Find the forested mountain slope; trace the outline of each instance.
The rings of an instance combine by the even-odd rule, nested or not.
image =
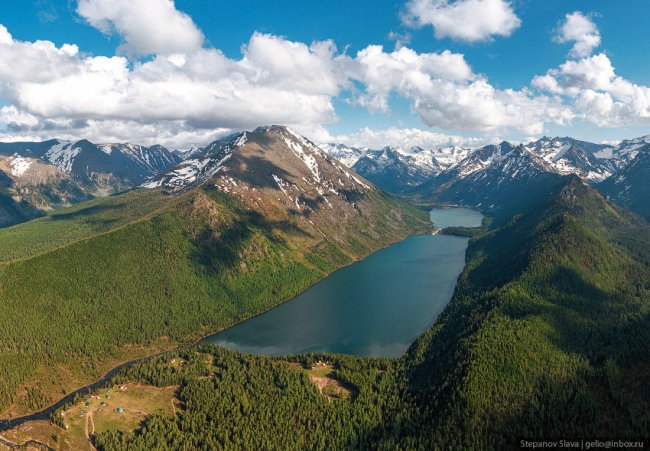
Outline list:
[[[3,337],[0,346],[0,408],[4,415],[36,410],[129,357],[188,342],[267,309],[295,295],[330,272],[381,247],[430,226],[425,213],[393,199],[325,155],[286,129],[269,128],[251,135],[249,141],[230,145],[230,165],[218,166],[223,156],[201,155],[202,168],[221,168],[181,190],[143,189],[73,207],[38,220],[1,230],[0,330]]]
[[[300,370],[277,358],[256,357],[208,347],[181,354],[189,364],[181,369],[170,366],[168,356],[127,369],[116,381],[139,380],[158,385],[180,384],[179,397],[186,409],[175,416],[155,415],[133,433],[100,433],[95,441],[100,449],[207,448],[251,447],[255,448],[364,449],[502,449],[518,447],[521,439],[644,438],[650,426],[650,330],[647,326],[650,309],[650,231],[648,225],[612,207],[602,196],[575,176],[569,176],[543,204],[535,205],[503,226],[471,241],[468,251],[468,265],[461,276],[455,296],[438,321],[418,339],[401,360],[377,360],[332,356],[304,356],[293,358],[309,369],[315,360],[328,360],[335,368],[335,377],[353,390],[352,398],[329,402]]]
[[[424,426],[411,438],[416,442],[464,448],[495,448],[518,445],[518,439],[540,437],[643,437],[650,423],[650,392],[645,388],[650,380],[650,331],[648,325],[650,310],[650,229],[648,225],[614,208],[594,190],[573,175],[544,203],[534,207],[505,226],[469,244],[467,267],[460,279],[454,298],[441,318],[411,349],[406,359],[413,402],[422,409],[417,422]]]

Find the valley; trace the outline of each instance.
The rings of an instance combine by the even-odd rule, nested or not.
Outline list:
[[[397,443],[411,447],[508,447],[514,437],[544,432],[589,434],[606,429],[637,437],[649,420],[643,412],[649,401],[641,387],[647,378],[645,360],[649,261],[648,224],[599,195],[600,182],[561,173],[531,148],[506,143],[476,150],[400,197],[421,205],[461,204],[472,208],[417,208],[387,194],[287,127],[267,126],[233,136],[192,152],[186,159],[124,194],[91,200],[0,231],[2,364],[2,438],[18,443],[32,439],[53,447],[74,448],[76,443],[103,449],[183,447],[194,441],[217,447],[393,448]],[[85,408],[73,394],[46,410],[64,395],[101,378],[78,395],[123,384],[147,390],[174,386],[166,398],[173,410],[138,407],[137,421],[96,423],[95,433],[88,413],[71,416],[65,413]],[[643,145],[629,164],[621,161],[619,172],[643,161]],[[620,419],[612,424],[596,412],[614,410]],[[547,423],[543,412],[553,412],[564,421]],[[567,399],[579,401],[578,411],[567,409]],[[512,410],[513,420],[503,421],[503,409]],[[532,410],[511,409],[530,403]],[[298,400],[309,409],[295,409]],[[580,412],[589,409],[589,422]]]
[[[289,447],[323,449],[383,447],[504,449],[516,446],[520,437],[548,434],[571,437],[610,434],[629,439],[642,437],[649,424],[647,382],[650,375],[647,348],[648,285],[650,245],[649,226],[635,216],[611,206],[599,193],[576,177],[569,177],[543,202],[511,222],[472,239],[467,249],[467,262],[450,303],[431,327],[424,331],[401,358],[368,358],[315,352],[283,357],[253,355],[207,345],[166,354],[122,369],[108,386],[123,384],[160,387],[179,386],[174,396],[179,410],[174,413],[150,411],[141,426],[133,428],[111,428],[96,435],[92,442],[100,449],[183,448],[197,442],[211,448]],[[332,398],[323,394],[319,377],[332,386],[327,393],[338,394],[342,386],[349,394]]]
[[[4,419],[39,410],[65,394],[101,376],[109,364],[183,345],[268,309],[293,296],[340,267],[414,233],[426,231],[429,227],[425,212],[392,199],[336,165],[284,129],[261,130],[240,147],[221,180],[224,185],[208,185],[171,195],[161,192],[166,188],[142,189],[75,207],[67,211],[3,230],[4,256],[0,292],[1,328],[4,335],[0,372],[5,383],[0,388],[0,403]],[[256,178],[242,178],[251,172],[244,168],[255,163]],[[218,162],[224,158],[218,154],[203,159]],[[277,183],[273,176],[282,177],[283,183]],[[316,168],[311,161],[323,161]]]
[[[204,339],[199,343],[216,345],[248,353],[270,355],[283,355],[310,352],[324,352],[376,357],[398,357],[404,353],[417,336],[433,323],[451,297],[457,278],[463,267],[468,239],[456,236],[423,234],[411,237],[374,253],[363,260],[335,272],[292,300],[269,311]],[[444,227],[480,225],[480,215],[452,209],[435,209],[430,213],[434,226]]]
[[[0,451],[237,451],[241,450],[316,451],[505,451],[523,449],[639,450],[650,446],[650,62],[646,55],[650,1],[407,0],[363,2],[152,0],[1,0],[0,5]]]

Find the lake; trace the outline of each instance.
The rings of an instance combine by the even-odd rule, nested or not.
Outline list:
[[[395,357],[403,354],[414,340],[434,322],[451,298],[458,277],[464,266],[468,238],[445,235],[415,235],[374,253],[363,260],[338,270],[293,299],[266,312],[206,338],[202,342],[255,354],[274,355],[309,352],[325,352],[369,356]],[[432,209],[431,218],[436,227],[464,226],[469,227],[481,226],[481,213],[461,208]]]
[[[478,211],[470,209],[453,207],[454,208],[436,208],[430,211],[430,219],[434,226],[441,228],[458,226],[469,227],[480,227],[482,224],[483,215]]]

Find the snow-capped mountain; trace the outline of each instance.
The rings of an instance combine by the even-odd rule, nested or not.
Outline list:
[[[275,207],[289,212],[302,222],[305,227],[322,230],[333,227],[331,222],[368,212],[374,208],[372,199],[379,195],[370,183],[330,156],[313,143],[285,126],[266,126],[242,133],[227,141],[218,141],[196,151],[191,158],[180,163],[170,170],[143,184],[142,188],[161,188],[172,194],[180,194],[200,186],[213,187],[219,191],[238,197],[257,211],[272,212]]]
[[[351,167],[358,173],[382,188],[390,192],[402,192],[419,185],[441,171],[442,169],[435,159],[419,148],[410,155],[400,149],[392,147],[386,147],[380,150],[370,150]]]
[[[622,148],[634,146],[633,150],[629,151],[636,153],[631,159],[608,179],[598,186],[598,187],[608,198],[633,210],[650,220],[650,144],[646,144],[639,147],[634,144],[628,144]]]
[[[56,208],[66,206],[100,195],[106,195],[134,187],[178,162],[178,158],[162,146],[145,147],[133,144],[103,144],[97,145],[85,140],[74,142],[58,140],[50,140],[43,142],[30,142],[0,143],[0,170],[3,181],[0,191],[3,200],[0,204],[0,226],[23,221],[41,215],[46,211]]]
[[[554,168],[559,174],[574,174],[592,183],[600,182],[611,175],[614,168],[611,158],[601,158],[610,148],[610,146],[591,143],[567,137],[562,138],[558,137],[554,138],[543,137],[539,140],[526,145],[527,148],[542,158]]]
[[[172,166],[179,161],[177,157],[165,148],[158,145],[147,147],[128,143],[122,144],[94,144],[87,140],[81,140],[76,142],[57,140],[52,140],[40,143],[23,142],[13,143],[0,143],[0,155],[10,156],[14,155],[25,158],[38,159],[52,165],[81,183],[88,185],[90,191],[94,187],[97,192],[108,194],[130,188],[138,185],[147,179]]]
[[[461,161],[474,151],[474,149],[466,148],[455,146],[450,146],[452,147],[438,148],[430,151],[432,155],[441,166],[445,168],[448,168],[456,164]]]
[[[384,194],[368,181],[323,151],[315,144],[286,126],[266,126],[241,133],[227,141],[220,140],[198,150],[193,157],[180,163],[172,169],[142,185],[146,189],[159,189],[166,193],[187,199],[206,194],[239,200],[246,208],[241,210],[252,221],[266,221],[267,227],[280,229],[283,233],[297,233],[304,240],[330,240],[347,245],[345,241],[355,227],[367,225],[363,233],[381,241],[385,235],[384,231],[369,225],[378,220],[398,223],[402,215],[401,204]],[[231,220],[215,211],[215,221]],[[243,206],[230,201],[235,209]]]
[[[560,178],[555,169],[542,158],[523,145],[514,146],[506,142],[496,145],[489,145],[475,151],[463,160],[416,189],[413,193],[418,197],[444,203],[463,205],[487,211],[494,217],[506,217],[515,213],[520,206],[530,204],[531,199],[541,196]]]
[[[597,155],[601,158],[610,160],[618,170],[622,168],[637,157],[642,149],[650,143],[650,135],[640,137],[628,140],[624,140],[616,146],[607,148],[605,149]]]
[[[365,156],[369,149],[364,147],[354,147],[343,144],[335,143],[327,143],[319,145],[319,147],[332,157],[335,158],[341,162],[347,167],[352,168],[359,159]]]
[[[392,192],[402,192],[422,183],[451,165],[456,163],[470,153],[470,149],[463,149],[459,147],[452,147],[436,149],[424,149],[418,146],[407,148],[388,146],[378,150],[373,150],[362,147],[353,147],[342,144],[334,144],[330,143],[319,146],[329,154],[385,190]]]
[[[92,198],[83,185],[55,166],[38,158],[26,157],[16,154],[9,156],[0,155],[0,228],[34,218],[56,207],[66,206]]]

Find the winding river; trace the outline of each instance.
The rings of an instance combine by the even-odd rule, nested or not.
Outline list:
[[[202,340],[198,344],[214,344],[246,352],[269,355],[308,352],[329,352],[368,356],[381,356],[392,357],[401,355],[415,338],[433,323],[451,298],[458,277],[464,266],[468,238],[446,235],[416,235],[376,252],[365,259],[337,271],[295,298],[275,308]],[[53,412],[78,394],[87,394],[104,385],[121,369],[137,362],[156,357],[151,356],[122,364],[112,369],[99,380],[69,394],[41,412],[8,420],[0,420],[0,432],[8,430],[28,421],[48,419]],[[460,208],[432,209],[430,216],[434,226],[440,228],[456,226],[475,227],[481,225],[482,215],[476,211]]]

